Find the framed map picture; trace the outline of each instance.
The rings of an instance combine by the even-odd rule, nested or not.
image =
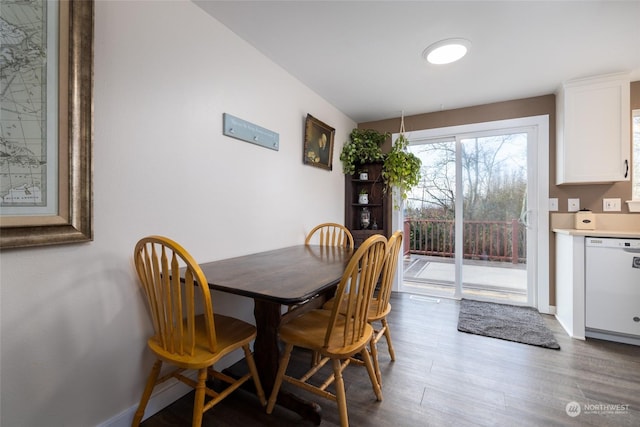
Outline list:
[[[2,111],[0,118],[0,249],[89,241],[93,239],[92,218],[92,162],[93,114],[93,35],[94,1],[59,1],[3,2],[0,20],[0,43],[2,47],[1,97]]]
[[[334,140],[335,129],[322,122],[311,115],[307,114],[305,122],[305,129],[303,153],[303,163],[328,170],[332,170],[332,163]]]

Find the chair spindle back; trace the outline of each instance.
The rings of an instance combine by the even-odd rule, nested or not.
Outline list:
[[[354,244],[353,238],[349,230],[341,224],[333,223],[324,223],[316,226],[308,233],[305,240],[305,244],[309,245],[313,241],[322,246],[339,246],[353,248]]]
[[[335,296],[335,301],[341,301],[341,304],[334,304],[325,338],[324,346],[329,347],[335,339],[340,339],[341,343],[333,343],[345,347],[358,341],[363,336],[367,323],[369,306],[373,293],[381,272],[387,249],[387,240],[383,235],[377,234],[368,238],[358,249],[350,260],[338,285]],[[344,320],[339,316],[344,316]],[[340,329],[336,327],[340,324]]]
[[[372,306],[376,311],[375,315],[377,316],[381,315],[387,309],[390,299],[394,277],[396,273],[398,261],[399,253],[402,247],[403,236],[403,232],[399,230],[392,234],[388,242],[388,248],[386,257],[381,275],[381,284],[378,293],[374,298],[377,300],[377,304],[372,304]]]
[[[150,236],[139,240],[134,251],[134,263],[145,294],[151,315],[156,339],[165,351],[174,354],[193,356],[196,342],[195,336],[196,330],[195,322],[196,314],[196,292],[200,293],[207,332],[209,351],[216,352],[216,339],[210,291],[204,274],[197,263],[184,248],[172,240],[161,236]],[[181,279],[181,264],[185,268],[183,281]]]

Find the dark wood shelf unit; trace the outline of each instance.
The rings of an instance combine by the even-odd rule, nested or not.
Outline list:
[[[381,174],[382,170],[382,163],[366,163],[357,168],[355,175],[345,175],[345,225],[351,232],[354,238],[356,248],[369,237],[374,234],[382,234],[388,237],[390,236],[391,220],[391,199],[385,189]],[[369,228],[363,229],[360,222],[361,214],[363,208],[369,209],[371,218]],[[368,190],[369,204],[362,204],[358,202],[359,194],[362,189]],[[359,171],[366,169],[368,174],[368,180],[359,180]],[[373,223],[377,224],[377,229],[373,229]]]

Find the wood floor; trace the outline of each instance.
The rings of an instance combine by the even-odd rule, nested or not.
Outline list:
[[[427,298],[405,294],[393,294],[390,321],[397,361],[390,362],[384,339],[378,344],[383,381],[384,400],[377,403],[364,368],[350,365],[345,372],[350,426],[412,426],[640,426],[640,347],[591,339],[584,341],[570,339],[552,316],[543,316],[561,346],[559,351],[457,332],[458,301],[443,299],[437,303]],[[204,415],[203,426],[312,426],[296,414],[277,406],[272,415],[266,415],[255,397],[241,389]],[[143,427],[190,426],[193,392],[143,422]],[[295,389],[298,393],[322,405],[322,426],[339,426],[337,404]],[[579,405],[580,413],[573,417],[567,414],[567,405],[575,409]],[[297,354],[300,365],[308,363],[308,354]]]

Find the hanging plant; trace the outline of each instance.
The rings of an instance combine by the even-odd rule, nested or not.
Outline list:
[[[381,148],[386,139],[390,135],[387,133],[381,133],[372,129],[362,129],[354,128],[350,134],[350,140],[344,145],[340,155],[340,159],[343,165],[343,170],[344,174],[352,175],[356,172],[356,168],[361,164],[373,162],[382,161],[384,158]]]
[[[409,191],[414,187],[418,185],[420,180],[421,160],[407,149],[409,141],[404,134],[404,119],[402,116],[400,133],[392,147],[391,151],[386,155],[383,166],[382,175],[387,187],[393,187],[397,189],[403,201],[407,199]],[[396,205],[395,208],[400,208]]]

